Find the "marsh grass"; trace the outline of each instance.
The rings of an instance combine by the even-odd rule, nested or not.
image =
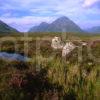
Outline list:
[[[77,60],[78,54],[77,49],[76,49],[69,55],[65,58],[65,59],[61,57],[61,52],[59,49],[58,51],[54,50],[50,47],[50,41],[42,41],[39,52],[36,51],[36,35],[35,37],[33,34],[34,38],[30,43],[29,41],[29,51],[28,56],[32,59],[28,62],[24,62],[12,61],[14,62],[5,61],[1,59],[0,62],[0,100],[36,100],[86,100],[99,100],[100,86],[100,63],[95,61],[96,60],[92,59],[88,56],[87,47],[83,47],[82,55],[82,62],[78,62],[78,58]],[[92,51],[95,56],[95,57],[99,58],[100,54],[100,42],[98,41],[97,40],[93,46]],[[2,51],[15,52],[13,44],[7,42],[5,46],[4,44],[3,47]],[[24,42],[18,40],[18,49],[17,53],[24,55]],[[87,36],[80,36],[83,40]],[[22,79],[22,83],[20,85],[17,83],[21,81]],[[11,84],[13,83],[15,87],[14,88]],[[39,37],[43,37],[43,35],[39,35]],[[15,80],[16,78],[16,82],[10,80]],[[55,35],[53,34],[52,33],[51,37]],[[9,82],[11,82],[10,86]]]

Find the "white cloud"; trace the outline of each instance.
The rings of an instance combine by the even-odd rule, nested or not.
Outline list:
[[[89,7],[93,5],[97,2],[100,1],[100,0],[84,0],[83,8],[84,7]]]

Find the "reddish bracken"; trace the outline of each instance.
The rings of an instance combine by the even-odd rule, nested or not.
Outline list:
[[[14,74],[16,75],[12,75],[12,77],[9,83],[10,86],[16,87],[20,88],[26,84],[27,84],[27,80],[25,80],[23,76],[20,74]]]

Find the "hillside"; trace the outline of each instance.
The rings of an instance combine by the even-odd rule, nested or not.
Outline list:
[[[100,33],[100,26],[96,26],[88,29],[86,30],[90,33]]]
[[[0,19],[0,33],[16,33],[19,32],[15,29],[11,27],[2,21]]]
[[[77,33],[83,32],[83,30],[71,20],[68,18],[64,16],[65,17],[61,17],[57,19],[50,24],[43,22],[38,26],[35,26],[30,29],[29,32],[79,32]]]

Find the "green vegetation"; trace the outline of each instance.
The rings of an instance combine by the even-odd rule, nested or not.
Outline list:
[[[17,52],[14,47],[14,43],[8,40],[2,43],[1,50],[2,51],[13,53],[14,52],[18,53],[23,55],[27,53],[24,52],[24,40],[29,40],[28,45],[29,43],[28,50],[29,51],[27,56],[31,58],[31,60],[27,62],[13,61],[6,61],[1,59],[0,62],[0,100],[99,100],[100,96],[99,94],[100,92],[100,62],[92,58],[88,55],[88,49],[87,51],[88,46],[83,46],[82,53],[82,60],[80,63],[78,60],[78,52],[77,48],[69,55],[65,59],[61,57],[61,52],[60,50],[56,51],[51,48],[51,38],[55,36],[60,36],[62,35],[58,33],[54,34],[47,33],[43,34],[29,34],[29,38],[17,35],[12,37],[17,41]],[[96,41],[91,46],[92,50],[91,51],[95,58],[99,59],[100,55],[100,41],[98,36],[94,35],[89,36],[85,35],[75,35],[71,34],[66,36],[67,39],[71,40],[77,44],[77,43],[78,42],[73,40],[81,40],[89,43],[92,40]],[[37,48],[38,43],[39,44],[40,44],[39,48]]]

